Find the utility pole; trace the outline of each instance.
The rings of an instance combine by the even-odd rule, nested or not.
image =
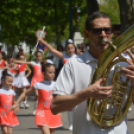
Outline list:
[[[73,16],[72,5],[72,1],[74,0],[69,0],[69,31],[70,33],[69,38],[72,39],[73,37]]]
[[[59,43],[58,38],[58,22],[57,9],[57,1],[55,0],[55,5],[54,6],[55,12],[55,16],[56,28],[56,45],[58,45],[58,41]]]
[[[1,33],[2,27],[0,23],[0,52],[2,48],[2,35]]]
[[[2,42],[1,29],[2,31],[1,25],[0,23],[0,42]]]

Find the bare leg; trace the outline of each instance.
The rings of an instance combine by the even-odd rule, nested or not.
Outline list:
[[[34,108],[33,115],[35,115],[36,111],[37,110],[35,110],[38,104],[38,92],[39,91],[35,90],[35,97],[34,102],[35,100],[34,104]]]
[[[38,101],[38,92],[39,91],[35,90],[35,101]]]
[[[42,134],[50,134],[50,131],[48,127],[46,126],[42,126],[40,127],[42,131]]]
[[[50,128],[50,134],[54,134],[55,130],[55,128]]]
[[[8,134],[12,134],[13,130],[13,128],[11,127],[7,127],[7,132]]]
[[[22,89],[18,88],[18,93],[19,97],[21,94],[21,90]]]
[[[2,134],[7,134],[7,126],[1,126]]]
[[[26,88],[23,88],[23,92],[26,92]],[[25,101],[27,101],[27,96],[25,96]]]

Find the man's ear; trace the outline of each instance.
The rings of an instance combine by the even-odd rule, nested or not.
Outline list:
[[[89,35],[89,31],[85,30],[84,31],[85,36],[88,40],[90,36]]]

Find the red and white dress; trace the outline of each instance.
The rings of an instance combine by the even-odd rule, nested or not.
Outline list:
[[[6,113],[7,110],[12,106],[13,102],[13,96],[17,95],[16,94],[12,89],[8,89],[4,87],[3,86],[0,90],[0,125],[3,125],[13,127],[19,125],[19,122],[16,116],[13,111],[13,110]]]
[[[39,97],[38,98],[38,105],[36,109],[35,122],[36,125],[39,126],[48,126],[50,128],[54,128],[61,127],[62,125],[61,119],[60,118],[58,114],[56,115],[54,115],[51,113],[50,106],[52,99],[52,90],[55,84],[55,82],[51,81],[45,81],[44,79],[44,81],[37,83],[36,83],[32,86],[37,90],[38,90]]]
[[[15,79],[16,71],[14,69],[10,68],[9,67],[9,71],[13,77],[13,81],[12,86],[15,86]]]
[[[31,64],[33,68],[33,74],[30,87],[34,86],[32,85],[38,82],[44,81],[43,80],[43,75],[41,70],[41,66],[40,62],[36,62],[32,61]]]
[[[22,88],[30,86],[30,84],[28,80],[25,76],[25,74],[26,64],[22,64],[18,65],[18,73],[16,78],[15,79],[15,87],[20,88]]]
[[[5,67],[5,63],[6,61],[5,60],[1,60],[0,63],[0,68]],[[2,73],[4,69],[0,69],[0,83],[1,85],[1,81]]]

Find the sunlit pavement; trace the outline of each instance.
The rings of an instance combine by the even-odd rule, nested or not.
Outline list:
[[[20,125],[15,127],[14,126],[13,133],[14,134],[41,134],[40,129],[37,127],[36,126],[34,122],[34,115],[33,117],[32,113],[34,109],[34,105],[33,101],[34,97],[33,96],[29,96],[28,98],[29,100],[30,108],[28,109],[20,109],[20,111],[17,115],[18,119],[20,123]],[[62,118],[63,126],[63,127],[56,129],[55,134],[71,134],[73,133],[69,131],[68,128],[69,127],[67,114],[65,111],[63,114],[62,112],[63,120]],[[134,107],[132,104],[132,111],[130,112],[128,112],[128,129],[130,134],[134,134]],[[1,131],[0,134],[2,134]]]

